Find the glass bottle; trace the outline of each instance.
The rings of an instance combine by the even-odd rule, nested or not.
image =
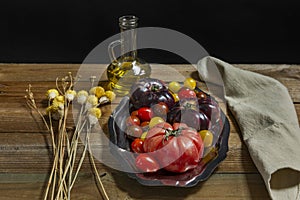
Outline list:
[[[138,19],[136,16],[128,15],[119,18],[120,36],[120,40],[113,41],[108,47],[108,52],[111,60],[111,64],[107,68],[107,75],[109,82],[109,87],[119,96],[124,96],[128,94],[131,87],[135,82],[142,78],[149,77],[151,72],[150,65],[141,59],[137,57],[136,42],[136,28],[138,24]],[[114,49],[117,45],[121,47],[121,56],[117,58],[115,56]]]

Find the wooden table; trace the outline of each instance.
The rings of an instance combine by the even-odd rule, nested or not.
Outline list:
[[[37,103],[42,109],[46,107],[45,100],[45,92],[50,88],[55,87],[55,78],[64,76],[70,71],[75,75],[80,65],[76,64],[0,64],[0,181],[0,199],[6,200],[29,199],[41,199],[51,164],[51,144],[49,135],[39,117],[34,113],[30,114],[24,99],[25,90],[29,83],[32,85]],[[228,155],[215,172],[207,181],[200,183],[196,186],[191,188],[158,187],[146,187],[129,178],[126,174],[106,167],[98,162],[97,166],[100,172],[107,172],[102,179],[109,196],[112,200],[119,199],[228,199],[269,199],[264,183],[250,157],[246,147],[242,141],[237,127],[229,112],[228,115],[231,126]],[[237,67],[260,73],[275,78],[285,85],[289,90],[300,120],[300,65],[245,65],[241,64]],[[97,189],[90,165],[86,159],[79,177],[72,194],[73,199],[100,199],[100,194]],[[179,65],[172,65],[176,69],[186,75],[195,76],[195,69],[187,66]],[[105,112],[102,120],[106,122],[111,110],[102,108]],[[152,72],[166,77],[167,71],[159,71],[156,67]]]

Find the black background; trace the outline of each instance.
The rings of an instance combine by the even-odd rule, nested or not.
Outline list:
[[[31,62],[38,63],[42,62],[53,63],[81,63],[91,50],[98,44],[110,36],[119,32],[117,18],[123,15],[134,14],[140,18],[139,27],[151,26],[169,28],[179,31],[191,37],[197,41],[212,55],[232,63],[300,63],[300,22],[300,0],[261,0],[199,0],[195,1],[153,0],[125,0],[121,1],[83,0],[1,0],[0,5],[0,62]],[[172,63],[185,62],[171,53],[158,53],[154,51],[143,51],[141,56],[149,62]]]

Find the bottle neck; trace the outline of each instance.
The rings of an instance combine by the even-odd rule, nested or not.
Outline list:
[[[123,59],[135,59],[137,55],[136,44],[136,30],[134,29],[122,30],[121,28],[121,55]]]
[[[137,31],[136,30],[138,18],[134,16],[124,16],[119,19],[120,30],[121,32],[121,56],[123,60],[127,61],[131,61],[135,60],[137,56],[137,52],[136,47],[137,47],[136,40]]]

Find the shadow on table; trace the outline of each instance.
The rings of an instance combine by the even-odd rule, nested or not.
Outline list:
[[[141,199],[169,199],[176,200],[183,199],[192,194],[195,193],[201,189],[202,185],[202,183],[197,184],[196,186],[189,188],[172,187],[150,186],[144,186],[139,183],[135,180],[129,177],[126,173],[117,171],[112,171],[111,174],[117,187],[121,190],[127,193],[128,195],[134,199],[136,198]]]

